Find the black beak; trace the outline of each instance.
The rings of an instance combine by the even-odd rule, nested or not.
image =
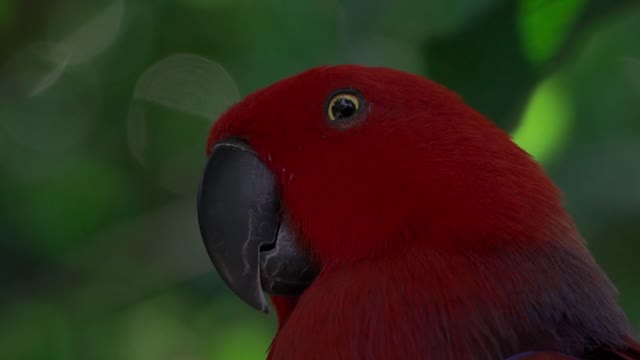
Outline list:
[[[283,219],[276,179],[246,142],[232,139],[215,144],[205,168],[198,195],[198,219],[201,233],[206,249],[215,268],[224,281],[240,298],[253,307],[268,314],[269,309],[263,291],[276,295],[296,296],[301,294],[317,275],[318,270],[299,246],[295,235]]]

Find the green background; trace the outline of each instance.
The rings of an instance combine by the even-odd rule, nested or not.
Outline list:
[[[608,0],[402,0],[374,1],[226,0],[88,1],[0,0],[0,350],[2,359],[262,359],[275,329],[275,317],[261,315],[236,299],[213,272],[200,239],[196,223],[195,197],[208,127],[225,108],[254,90],[315,65],[346,63],[387,66],[427,76],[459,92],[466,101],[514,135],[516,141],[541,161],[566,196],[566,203],[597,258],[621,291],[621,302],[636,327],[640,327],[640,263],[636,261],[640,246],[640,1]]]

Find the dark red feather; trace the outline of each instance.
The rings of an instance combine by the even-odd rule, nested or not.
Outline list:
[[[528,353],[519,354],[511,357],[506,360],[579,360],[572,356],[567,355],[554,352],[526,352]]]
[[[589,253],[572,220],[563,207],[559,192],[541,168],[503,132],[442,86],[413,75],[387,69],[350,66],[316,68],[256,92],[228,111],[212,129],[209,144],[229,136],[246,139],[277,177],[287,217],[303,241],[302,245],[322,267],[322,273],[300,297],[293,299],[273,298],[281,324],[270,351],[270,359],[502,359],[531,351],[547,351],[583,358],[606,356],[635,359],[638,353],[627,319],[617,303],[617,291]],[[342,131],[329,125],[324,108],[328,96],[341,88],[358,89],[368,104],[366,119],[353,127]]]

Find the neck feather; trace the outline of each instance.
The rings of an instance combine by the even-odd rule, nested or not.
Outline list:
[[[427,249],[417,243],[400,253],[391,254],[383,258],[370,259],[324,272],[299,298],[285,306],[275,304],[289,315],[280,314],[281,325],[270,352],[270,360],[329,358],[423,358],[427,353],[431,359],[469,359],[504,358],[517,353],[535,350],[555,351],[580,356],[592,345],[603,344],[614,346],[620,345],[631,332],[625,316],[616,303],[616,291],[578,237],[568,241],[552,242],[525,249],[502,248],[485,251],[446,253]]]

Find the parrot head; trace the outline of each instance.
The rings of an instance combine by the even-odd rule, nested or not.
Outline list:
[[[266,312],[268,308],[263,294],[297,296],[310,286],[318,275],[359,261],[406,251],[414,241],[433,252],[470,251],[491,251],[496,248],[533,248],[553,239],[545,234],[572,226],[560,203],[557,189],[528,154],[513,143],[508,135],[463,102],[457,95],[440,85],[417,76],[389,69],[345,65],[315,68],[253,93],[227,111],[213,126],[208,142],[209,158],[201,184],[198,207],[201,232],[212,261],[226,283],[249,304]]]
[[[270,295],[281,324],[269,352],[269,359],[425,358],[444,359],[500,359],[532,353],[532,358],[566,359],[563,354],[587,358],[603,353],[640,359],[640,350],[623,310],[618,306],[616,289],[595,261],[563,206],[559,191],[536,162],[503,131],[463,102],[459,96],[432,81],[390,69],[348,65],[314,68],[253,93],[224,113],[211,129],[207,149],[209,154],[198,196],[198,220],[208,254],[221,277],[245,302],[267,313],[266,293]]]

